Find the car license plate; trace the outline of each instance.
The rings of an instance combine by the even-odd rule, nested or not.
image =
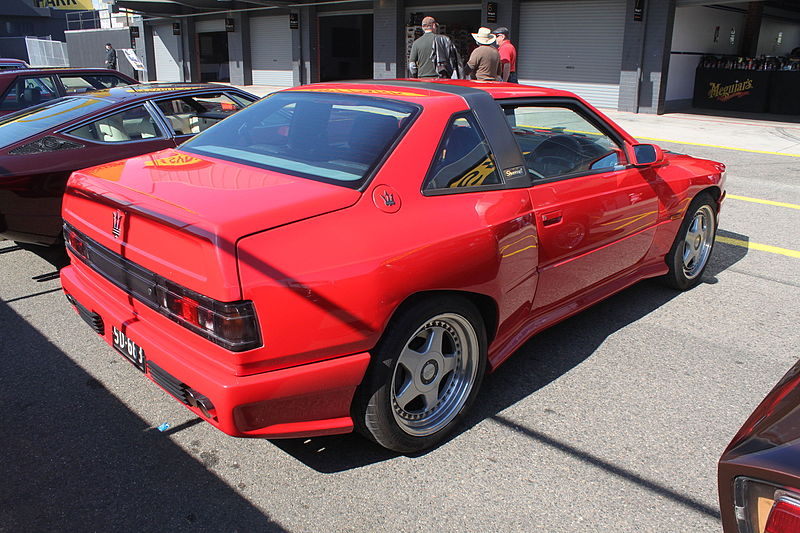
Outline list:
[[[145,370],[146,357],[143,349],[123,333],[112,326],[113,347],[130,361],[140,370],[144,372]]]

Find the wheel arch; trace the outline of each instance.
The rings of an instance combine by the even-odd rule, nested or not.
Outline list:
[[[417,304],[423,300],[448,296],[454,296],[463,298],[469,301],[475,306],[484,322],[487,339],[487,344],[491,344],[496,335],[498,324],[498,317],[499,313],[497,304],[493,298],[484,294],[467,291],[451,290],[431,290],[414,293],[410,295],[399,305],[396,308],[389,318],[387,324],[391,322],[402,310]]]

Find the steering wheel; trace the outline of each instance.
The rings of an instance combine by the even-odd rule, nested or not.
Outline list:
[[[567,173],[574,169],[581,161],[583,157],[583,151],[579,141],[568,135],[556,135],[543,140],[526,158],[526,162],[529,168],[546,177],[551,177]]]

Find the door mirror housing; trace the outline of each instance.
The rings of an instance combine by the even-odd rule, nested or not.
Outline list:
[[[661,163],[664,159],[663,151],[657,145],[649,144],[637,144],[632,145],[633,153],[632,164],[637,167],[643,167]]]

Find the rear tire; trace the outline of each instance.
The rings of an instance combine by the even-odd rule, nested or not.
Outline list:
[[[368,438],[388,449],[402,453],[419,452],[435,445],[451,432],[477,395],[485,370],[487,345],[485,329],[481,315],[469,301],[460,297],[448,296],[424,300],[398,311],[375,350],[367,374],[354,403],[354,419],[357,429]]]
[[[698,285],[707,266],[713,249],[717,226],[717,218],[716,203],[710,195],[704,192],[696,196],[689,206],[672,246],[666,257],[669,270],[663,279],[668,285],[676,289],[685,291]]]

